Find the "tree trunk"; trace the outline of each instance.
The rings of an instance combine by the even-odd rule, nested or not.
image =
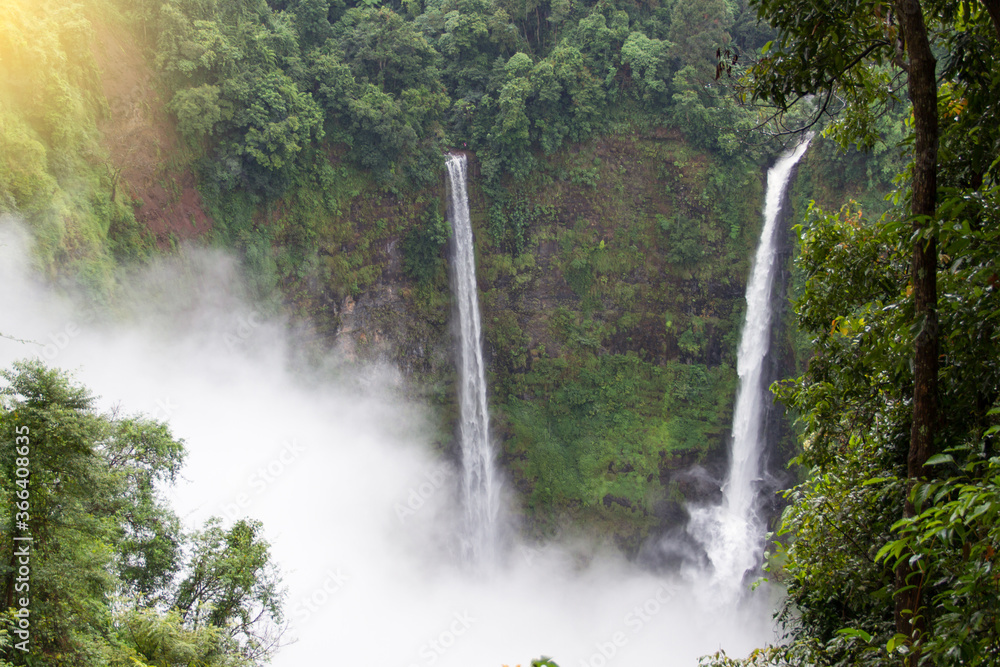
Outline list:
[[[916,324],[919,331],[915,339],[913,417],[907,464],[909,487],[926,474],[924,465],[933,452],[939,417],[937,394],[939,343],[936,278],[937,254],[935,225],[938,136],[936,62],[932,54],[919,0],[894,0],[908,55],[908,89],[914,116],[915,138],[911,209],[915,233],[919,232],[914,245],[911,272]],[[910,637],[914,649],[907,661],[912,667],[917,664],[926,623],[920,610],[922,581],[905,557],[896,569],[897,595],[895,605],[896,630]],[[913,516],[916,508],[907,499],[903,516]]]
[[[1000,38],[1000,0],[982,0],[982,2],[990,16],[994,26],[994,28],[997,33],[998,38]]]

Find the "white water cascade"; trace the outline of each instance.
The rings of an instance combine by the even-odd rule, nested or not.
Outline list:
[[[496,556],[498,537],[499,487],[494,468],[494,453],[490,442],[485,370],[482,349],[481,321],[478,302],[475,263],[475,251],[467,196],[467,161],[465,155],[449,155],[446,162],[449,174],[451,223],[453,230],[453,277],[460,336],[459,346],[460,366],[460,432],[463,461],[468,545],[465,553],[471,562],[481,565],[491,563]]]
[[[808,147],[811,135],[796,147],[782,155],[768,171],[763,227],[746,293],[747,309],[738,352],[737,366],[739,381],[733,424],[730,467],[721,505],[693,510],[689,530],[705,545],[714,570],[713,582],[723,595],[736,599],[743,592],[743,575],[756,567],[762,547],[762,527],[757,513],[754,483],[761,475],[760,463],[763,447],[763,424],[766,408],[765,397],[771,396],[764,384],[764,362],[769,349],[772,314],[772,289],[777,266],[777,223],[792,170]]]

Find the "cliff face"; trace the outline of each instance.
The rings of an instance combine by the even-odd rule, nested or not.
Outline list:
[[[558,520],[576,521],[634,550],[644,538],[684,519],[681,502],[713,493],[711,485],[689,484],[675,473],[699,463],[721,478],[736,385],[735,356],[744,309],[743,292],[759,228],[764,173],[756,164],[720,163],[690,147],[677,132],[600,138],[546,158],[532,180],[505,183],[504,191],[487,196],[477,178],[475,155],[470,156],[470,200],[478,250],[477,261],[489,371],[493,427],[506,475],[516,490],[527,525],[540,531]],[[419,237],[443,211],[444,176],[436,192],[389,194],[360,179],[355,190],[342,193],[318,231],[319,258],[308,273],[290,276],[280,283],[301,314],[312,322],[319,347],[337,349],[349,358],[389,360],[411,376],[413,387],[439,408],[442,451],[456,456],[452,437],[454,382],[447,244],[417,258]],[[291,246],[304,202],[290,198],[270,208],[277,254]]]
[[[744,180],[750,196],[744,211],[721,206],[725,194],[713,190],[711,175],[719,166],[688,148],[679,136],[619,137],[600,140],[556,160],[550,181],[541,179],[521,192],[532,214],[523,251],[509,264],[506,254],[484,255],[486,339],[492,356],[498,433],[503,437],[505,462],[533,520],[542,522],[559,512],[582,518],[602,533],[615,535],[623,546],[634,549],[646,535],[677,519],[676,501],[684,499],[684,490],[671,478],[674,471],[700,461],[716,468],[724,448],[735,387],[735,351],[742,314],[743,286],[758,227],[760,183],[753,172],[733,175]]]
[[[206,214],[193,171],[186,162],[181,139],[157,89],[159,84],[154,70],[150,67],[134,34],[94,14],[91,21],[95,34],[91,49],[100,74],[101,90],[107,103],[106,112],[98,123],[107,152],[107,168],[112,200],[120,198],[131,203],[137,225],[161,249],[168,249],[172,244],[205,237],[211,231],[211,220]]]

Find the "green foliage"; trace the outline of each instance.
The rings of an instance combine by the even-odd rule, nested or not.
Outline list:
[[[293,168],[304,148],[322,136],[322,118],[319,106],[308,92],[301,90],[297,81],[301,76],[296,36],[283,17],[274,15],[263,1],[248,4],[246,15],[257,17],[255,22],[239,22],[236,15],[227,16],[223,8],[176,1],[166,3],[160,8],[157,65],[169,75],[176,90],[168,106],[178,117],[180,129],[194,139],[210,134],[216,135],[214,176],[224,188],[245,187],[271,196],[285,189]]]
[[[666,258],[669,263],[684,266],[690,266],[697,263],[704,256],[704,244],[701,234],[701,226],[695,221],[676,217],[671,220],[659,214],[657,220],[660,228],[667,238],[666,244],[668,248]]]
[[[685,134],[693,144],[709,151],[718,152],[725,156],[735,156],[743,150],[738,137],[752,129],[755,124],[747,111],[739,107],[725,89],[720,86],[708,84],[709,77],[697,66],[690,64],[676,71],[672,81],[673,96],[672,117],[675,124],[682,128]]]
[[[203,530],[192,537],[193,553],[186,569],[186,577],[178,586],[173,605],[179,612],[184,625],[195,630],[206,627],[219,628],[225,638],[226,652],[235,653],[251,664],[257,663],[274,650],[282,619],[281,608],[283,593],[275,566],[270,560],[269,545],[261,536],[262,526],[258,521],[239,520],[228,530],[224,530],[219,519],[211,519]]]
[[[130,206],[112,201],[107,236],[107,243],[110,253],[119,264],[128,265],[139,263],[149,259],[155,251],[155,239],[151,231],[138,222]]]
[[[988,460],[971,460],[957,476],[916,486],[910,494],[919,514],[897,522],[892,528],[898,532],[898,538],[885,544],[877,556],[891,566],[901,558],[916,558],[915,586],[933,582],[934,594],[925,612],[931,620],[930,637],[922,649],[934,665],[983,665],[995,663],[1000,655],[1000,617],[996,603],[1000,589],[994,566],[1000,546],[1000,459],[994,456]],[[947,468],[953,467],[955,460],[951,454],[940,454],[930,463]]]
[[[689,69],[691,78],[701,84],[706,84],[715,77],[715,51],[720,48],[725,48],[730,39],[725,27],[731,25],[733,19],[724,0],[704,0],[699,2],[677,2],[673,4],[668,38],[672,44],[670,54],[677,63],[675,70]]]
[[[380,90],[372,84],[368,84],[358,99],[351,99],[348,103],[351,121],[351,129],[356,133],[353,146],[360,164],[383,176],[392,170],[393,161],[401,154],[407,145],[416,142],[417,135],[414,129],[404,121],[402,106],[389,95]]]
[[[867,642],[858,641],[840,631],[845,628],[859,628],[883,644],[896,633],[891,613],[894,573],[876,560],[876,546],[890,538],[888,528],[898,514],[903,494],[902,485],[891,480],[872,483],[887,471],[899,467],[899,460],[875,448],[872,438],[865,441],[857,439],[844,448],[845,464],[813,476],[806,482],[785,494],[793,503],[783,516],[780,536],[790,541],[786,548],[779,545],[770,556],[771,572],[787,585],[788,598],[779,617],[797,643],[817,642],[823,648],[818,650],[829,664],[853,664],[865,660],[870,648]],[[795,618],[801,609],[802,617]],[[784,562],[786,570],[779,569]]]
[[[205,135],[213,134],[214,127],[222,119],[222,110],[219,104],[220,90],[218,86],[206,84],[197,87],[179,90],[174,96],[168,107],[178,118],[178,127],[182,133],[192,139],[198,139]]]
[[[397,97],[406,89],[432,88],[440,85],[438,66],[440,55],[416,28],[414,23],[405,21],[402,16],[384,7],[379,9],[355,8],[348,10],[334,27],[334,35],[344,59],[349,65],[353,75],[360,84],[373,84],[386,93]]]
[[[357,158],[363,166],[373,169],[380,179],[387,180],[398,161],[405,169],[409,164],[408,176],[419,183],[440,172],[419,168],[420,159],[441,153],[436,140],[427,141],[429,135],[433,136],[442,114],[451,104],[443,89],[438,68],[440,56],[413,24],[386,8],[378,9],[350,9],[334,28],[339,55],[347,64],[355,82],[342,86],[347,96],[346,113],[340,113],[340,126],[351,131],[348,139]]]
[[[552,222],[555,212],[550,206],[539,205],[531,206],[526,199],[519,199],[504,204],[500,202],[494,203],[490,210],[488,228],[491,240],[495,246],[515,256],[524,251],[527,240],[527,232],[532,222]]]
[[[298,90],[294,81],[281,73],[269,72],[262,75],[251,75],[247,81],[237,81],[238,94],[233,101],[239,110],[233,116],[232,122],[240,134],[239,138],[223,144],[223,151],[243,157],[245,162],[252,161],[248,169],[261,168],[272,171],[279,171],[293,162],[297,155],[311,140],[313,134],[321,127],[319,110],[310,96]]]
[[[112,206],[105,168],[106,152],[101,145],[97,124],[106,109],[91,48],[94,33],[83,7],[50,0],[35,2],[13,0],[5,4],[5,17],[0,28],[0,213],[11,213],[23,219],[36,235],[38,259],[47,274],[86,278],[86,285],[103,297],[111,286],[108,255],[103,245],[108,224],[107,212]]]
[[[951,452],[931,460],[944,472],[957,463],[965,473],[915,486],[910,496],[918,514],[898,522],[904,496],[910,417],[908,391],[913,379],[906,333],[910,327],[908,252],[909,229],[888,219],[872,224],[848,209],[833,217],[814,210],[809,226],[800,228],[803,248],[798,261],[808,279],[797,309],[801,325],[813,335],[814,357],[805,376],[779,391],[801,416],[806,431],[800,462],[812,468],[809,479],[790,493],[793,503],[782,518],[782,535],[791,542],[772,557],[772,571],[786,583],[789,595],[781,616],[798,652],[808,647],[809,661],[823,660],[833,664],[890,664],[899,650],[908,650],[909,639],[896,633],[891,600],[898,590],[892,567],[903,557],[917,565],[912,584],[922,586],[928,604],[919,612],[927,621],[928,635],[920,650],[934,664],[989,663],[996,650],[996,622],[984,600],[995,597],[995,581],[982,570],[983,555],[995,550],[996,536],[980,519],[996,509],[988,499],[995,472],[989,458],[995,450],[994,413],[987,411],[1000,393],[1000,370],[997,366],[995,292],[991,285],[997,248],[997,227],[984,208],[942,205],[943,215],[960,217],[942,224],[942,248],[949,270],[941,273],[940,322],[946,337],[940,401],[949,408],[942,425],[942,446]]]
[[[666,98],[668,74],[669,70],[668,53],[673,45],[663,40],[651,39],[641,32],[632,32],[621,47],[622,62],[630,67],[634,77],[639,80],[639,90],[643,100],[653,103],[662,104]]]
[[[728,409],[735,378],[731,369],[672,363],[663,368],[643,362],[634,355],[586,355],[579,359],[565,357],[536,359],[523,381],[524,396],[506,401],[513,437],[507,446],[521,461],[514,469],[533,486],[527,502],[539,513],[558,513],[579,504],[591,510],[614,503],[629,508],[633,521],[641,525],[657,500],[666,495],[659,482],[659,466],[669,452],[685,450],[705,451],[707,444],[727,430]],[[544,404],[532,399],[543,394],[548,397]]]
[[[276,232],[275,228],[259,224],[255,219],[256,206],[260,205],[260,198],[244,190],[208,192],[209,212],[217,223],[213,231],[218,241],[242,255],[244,275],[254,297],[263,300],[275,298],[275,289],[279,278],[272,243]]]
[[[892,180],[904,167],[900,149],[882,145],[867,154],[855,148],[841,149],[835,141],[817,137],[812,142],[798,169],[798,176],[792,188],[792,210],[796,220],[804,220],[811,201],[823,208],[837,209],[848,201],[871,218],[876,218],[890,209],[893,204],[886,198],[893,188]],[[899,125],[895,130],[887,125],[885,129],[887,139],[902,130],[904,121],[897,119]],[[895,146],[902,139],[898,137],[892,140]],[[874,154],[881,148],[886,148],[882,153]]]
[[[160,28],[156,61],[170,74],[175,91],[171,106],[183,131],[208,143],[216,163],[240,159],[242,169],[217,170],[214,177],[229,187],[249,187],[268,196],[282,192],[294,175],[291,164],[306,157],[304,146],[326,137],[350,145],[353,159],[386,183],[426,183],[427,171],[416,165],[440,153],[441,147],[460,140],[481,154],[484,178],[495,184],[506,174],[522,180],[535,168],[533,153],[538,147],[548,154],[605,130],[620,101],[632,100],[649,119],[665,119],[675,70],[685,67],[698,72],[687,87],[693,92],[706,86],[712,51],[729,40],[726,29],[736,18],[721,0],[673,5],[672,11],[613,5],[577,6],[564,2],[518,4],[480,0],[443,0],[378,7],[366,2],[352,8],[325,0],[299,0],[276,12],[260,0],[248,4],[243,13],[227,11],[223,6],[171,0],[154,17]],[[238,22],[249,15],[255,17],[254,27]],[[722,104],[718,94],[704,106]]]
[[[128,656],[136,664],[152,667],[163,665],[206,665],[225,664],[224,653],[219,649],[223,641],[224,629],[214,626],[205,626],[198,628],[186,627],[178,610],[171,610],[163,614],[149,608],[125,610],[116,621],[117,629],[124,639],[125,647],[133,654]]]
[[[780,108],[786,108],[808,93],[822,92],[825,97],[822,109],[829,104],[828,90],[835,90],[844,103],[828,110],[838,112],[838,123],[852,142],[870,148],[880,136],[872,124],[879,117],[878,108],[902,103],[894,87],[888,84],[893,75],[887,66],[895,56],[894,33],[898,27],[884,23],[883,10],[859,3],[845,7],[835,20],[829,20],[831,6],[827,3],[812,4],[796,12],[787,12],[786,7],[773,0],[755,0],[751,3],[779,33],[779,39],[767,43],[762,51],[764,57],[754,67],[753,97],[771,100]],[[807,53],[808,66],[802,66],[800,55]],[[803,34],[803,26],[810,26],[807,39]]]
[[[0,566],[0,598],[6,607],[21,607],[20,598],[28,600],[31,616],[31,653],[8,652],[14,663],[82,667],[113,664],[173,664],[177,661],[219,666],[260,664],[273,650],[274,631],[265,622],[281,620],[281,594],[276,573],[258,524],[237,523],[229,532],[212,522],[187,545],[178,520],[161,496],[157,486],[174,482],[183,461],[184,450],[165,424],[139,416],[103,415],[96,412],[92,395],[64,374],[35,362],[19,362],[1,374],[7,385],[0,391],[0,520],[5,528],[0,539],[0,551],[13,555],[16,536],[30,536],[30,589],[18,582],[13,557]],[[184,548],[194,550],[190,564],[183,566]],[[181,610],[162,613],[167,606]]]
[[[0,653],[7,654],[12,644],[11,638],[7,630],[7,626],[0,629]],[[13,664],[2,658],[0,658],[0,667],[13,667]],[[4,618],[4,626],[7,624],[7,618]]]
[[[439,200],[433,200],[427,208],[421,224],[410,229],[403,243],[404,266],[411,278],[421,283],[427,283],[443,265],[441,252],[451,235],[450,226],[441,214]]]
[[[273,230],[247,208],[269,207],[280,195],[293,202],[319,179],[327,186],[339,178],[342,157],[372,174],[379,185],[397,194],[439,185],[442,147],[459,143],[477,152],[490,204],[490,229],[494,242],[515,255],[526,250],[528,223],[545,216],[504,193],[505,178],[524,179],[538,167],[538,150],[547,155],[606,130],[615,114],[662,122],[669,116],[675,63],[668,40],[670,11],[631,6],[577,6],[561,2],[529,5],[478,0],[440,0],[377,7],[368,2],[352,7],[328,0],[300,0],[279,4],[253,0],[237,11],[225,4],[173,0],[147,12],[157,31],[156,61],[173,92],[169,107],[194,148],[205,155],[200,172],[219,239],[240,249],[259,295],[317,275],[328,265],[340,281],[336,291],[354,293],[374,276],[360,273],[370,260],[334,256],[321,260],[318,229],[342,226],[345,222]],[[415,229],[402,239],[406,272],[422,283],[435,250]],[[603,169],[597,164],[576,166],[569,173],[571,182],[599,188]],[[722,35],[731,16],[723,12],[704,29]],[[698,251],[689,242],[675,258],[692,266]],[[717,129],[690,124],[690,136],[715,135]],[[582,266],[573,284],[585,291],[590,269]],[[699,103],[701,112],[722,100],[717,94]],[[327,210],[334,216],[342,214],[343,198]],[[293,248],[277,247],[292,239]]]
[[[100,630],[109,623],[110,609],[104,601],[115,589],[112,546],[120,532],[114,500],[119,487],[112,469],[103,463],[98,443],[107,437],[107,423],[91,412],[92,396],[82,388],[71,385],[64,376],[31,361],[4,372],[3,406],[0,415],[0,473],[3,477],[3,501],[0,517],[5,529],[0,547],[6,555],[15,553],[14,535],[31,535],[31,591],[21,588],[17,593],[30,593],[32,647],[42,655],[59,653],[65,656],[52,664],[85,664],[107,648],[107,636]],[[13,561],[2,566],[4,607],[15,606],[15,569]],[[30,463],[27,486],[17,486],[16,469]]]

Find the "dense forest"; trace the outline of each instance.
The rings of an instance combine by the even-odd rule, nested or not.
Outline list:
[[[35,265],[49,281],[81,289],[111,313],[131,267],[200,243],[234,251],[261,312],[284,314],[300,328],[306,357],[334,351],[353,362],[387,360],[404,370],[410,392],[434,411],[440,456],[454,458],[455,370],[451,347],[443,152],[467,153],[494,429],[526,534],[541,534],[564,522],[610,539],[630,556],[685,521],[685,504],[712,495],[676,474],[698,463],[718,475],[731,422],[743,291],[760,222],[764,166],[806,129],[819,130],[792,191],[788,271],[794,311],[775,328],[775,367],[785,380],[774,387],[790,416],[776,426],[772,470],[786,486],[765,569],[788,592],[777,615],[785,637],[738,664],[858,665],[993,664],[1000,659],[1000,576],[999,341],[997,296],[1000,9],[995,1],[800,2],[796,0],[530,0],[10,0],[0,21],[0,212],[25,222],[35,241]],[[32,645],[41,663],[17,653],[16,561],[0,564],[8,626],[3,664],[102,665],[258,665],[271,655],[282,619],[279,579],[258,523],[211,523],[187,535],[158,491],[178,474],[185,451],[164,422],[97,411],[88,391],[61,371],[25,361],[5,371],[0,420],[2,554],[16,554],[18,530],[33,535]],[[19,528],[18,503],[29,485],[18,473],[28,433],[32,457],[30,522]],[[0,342],[15,342],[5,321]],[[737,664],[722,654],[705,662]]]

